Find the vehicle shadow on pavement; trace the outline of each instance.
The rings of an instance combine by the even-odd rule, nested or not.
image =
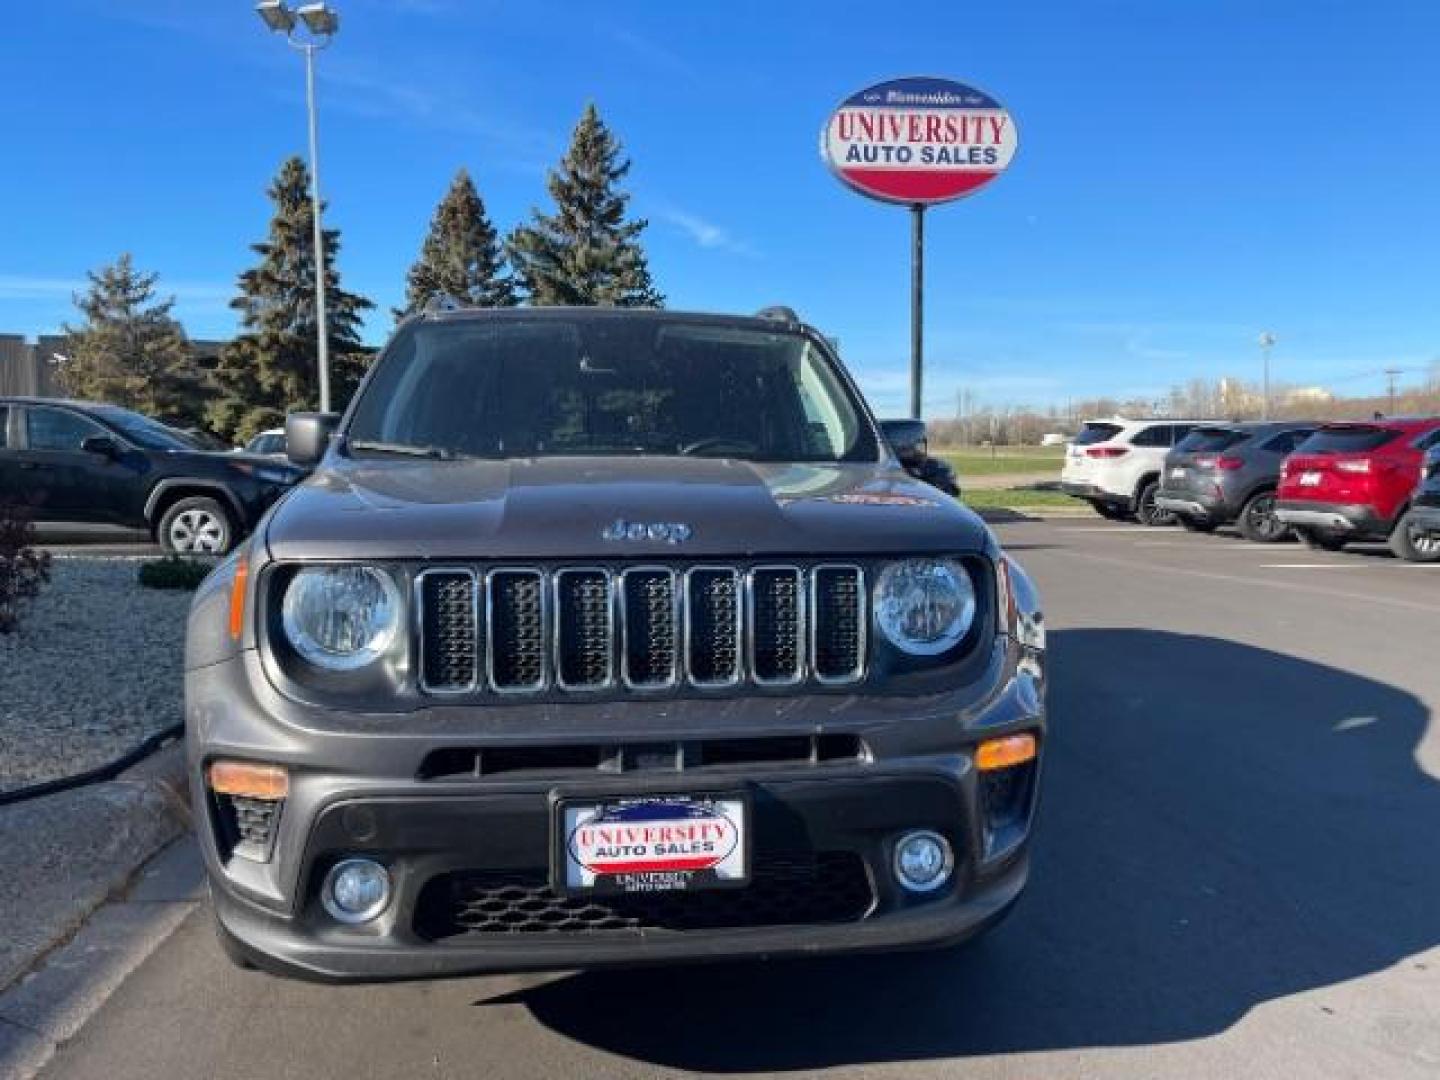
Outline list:
[[[1053,633],[1052,723],[1044,800],[1030,890],[1009,922],[967,949],[879,957],[576,974],[491,1000],[523,1003],[540,1023],[569,1038],[643,1062],[696,1071],[753,1072],[1067,1048],[1150,1044],[1198,1038],[1223,1031],[1262,1003],[1381,971],[1440,942],[1440,783],[1420,770],[1413,754],[1430,718],[1421,700],[1392,687],[1325,666],[1224,640],[1134,629],[1080,629]]]

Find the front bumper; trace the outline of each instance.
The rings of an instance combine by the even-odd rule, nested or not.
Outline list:
[[[1276,504],[1275,515],[1279,521],[1294,527],[1318,529],[1355,536],[1368,535],[1384,536],[1389,534],[1391,523],[1378,516],[1370,506],[1362,504],[1341,504],[1281,498]]]
[[[826,734],[850,731],[868,748],[858,759],[844,762],[576,774],[421,779],[420,764],[439,748],[495,742],[478,709],[436,709],[413,725],[389,723],[383,733],[361,716],[348,734],[310,729],[266,693],[257,701],[253,653],[189,674],[187,681],[188,748],[200,839],[222,935],[258,967],[326,980],[374,980],[660,962],[876,950],[960,941],[1002,917],[1024,886],[1040,761],[1025,765],[1004,814],[991,813],[992,787],[975,768],[971,751],[979,739],[1026,730],[1044,738],[1043,676],[1037,659],[1001,638],[979,686],[915,698],[825,698],[811,709],[799,698],[789,730],[817,731],[817,716],[828,716]],[[667,926],[527,932],[480,932],[436,915],[435,894],[442,884],[478,871],[547,876],[554,848],[554,803],[561,798],[736,792],[749,797],[754,858],[817,858],[841,853],[862,870],[869,901],[840,918],[673,929]],[[292,788],[280,812],[269,861],[255,862],[230,852],[202,774],[210,759],[234,757],[289,765]],[[390,869],[396,892],[386,911],[370,925],[346,927],[327,916],[318,898],[325,872],[344,857],[372,857]],[[912,829],[933,829],[948,838],[957,856],[951,884],[933,894],[906,894],[891,875],[894,839]],[[738,721],[775,735],[775,698],[723,702],[731,736]],[[676,717],[675,738],[699,737],[698,713]],[[720,702],[667,703],[674,714]],[[571,706],[565,723],[573,730],[581,710],[600,706]],[[545,727],[544,707],[535,708],[536,729]],[[644,723],[644,704],[626,709]]]

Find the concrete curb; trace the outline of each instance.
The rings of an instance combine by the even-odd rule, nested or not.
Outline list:
[[[93,911],[123,888],[154,854],[189,829],[190,819],[183,740],[161,751],[113,781],[93,785],[0,809],[0,923],[7,931],[0,939],[0,991],[4,990],[79,929]]]

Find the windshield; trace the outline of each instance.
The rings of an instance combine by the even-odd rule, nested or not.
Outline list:
[[[1179,453],[1218,453],[1226,450],[1245,440],[1249,437],[1245,432],[1222,428],[1198,428],[1186,436],[1174,449]]]
[[[1400,431],[1377,427],[1356,425],[1354,426],[1321,428],[1312,434],[1296,448],[1296,453],[1319,454],[1364,452],[1376,449],[1398,437]]]
[[[96,415],[122,433],[127,439],[143,449],[166,451],[193,451],[200,448],[198,443],[183,433],[146,416],[123,409],[111,407],[96,410]]]
[[[351,451],[361,454],[421,448],[438,456],[518,457],[619,454],[700,455],[762,461],[877,461],[880,450],[857,404],[824,353],[804,334],[650,317],[630,318],[580,316],[418,323],[404,332],[387,352],[359,400],[347,434]]]

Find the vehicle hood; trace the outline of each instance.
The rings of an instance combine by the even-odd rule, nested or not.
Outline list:
[[[274,511],[265,538],[276,559],[657,558],[841,555],[911,552],[980,552],[991,544],[988,530],[971,511],[898,469],[884,465],[765,464],[724,459],[608,457],[517,459],[498,461],[354,461],[333,456],[303,484],[293,489]],[[601,535],[616,522],[686,524],[691,535],[678,545],[662,539],[606,540]]]

